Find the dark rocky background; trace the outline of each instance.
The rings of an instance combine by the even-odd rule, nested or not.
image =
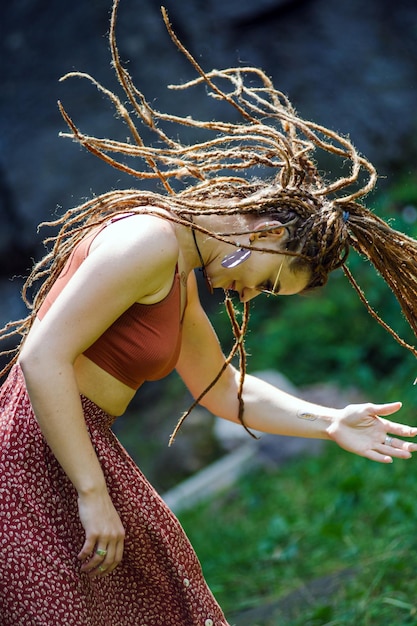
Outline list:
[[[165,4],[177,34],[205,69],[243,64],[260,66],[272,77],[277,87],[287,93],[301,114],[342,133],[349,134],[360,151],[375,163],[381,176],[392,181],[397,173],[404,170],[411,180],[415,178],[417,150],[417,5],[415,0],[337,0],[166,0]],[[43,254],[42,240],[50,231],[36,232],[36,225],[86,198],[118,186],[129,186],[135,183],[88,154],[70,140],[57,137],[66,128],[56,105],[59,98],[83,132],[122,139],[125,131],[106,100],[87,82],[76,79],[62,83],[57,80],[69,70],[87,71],[108,87],[116,89],[107,41],[111,0],[73,0],[69,4],[42,0],[15,0],[2,4],[0,28],[0,325],[25,313],[19,298],[20,279],[9,281],[12,276],[25,274],[33,259]],[[146,97],[160,110],[209,119],[219,114],[216,103],[202,92],[171,92],[165,85],[194,77],[193,71],[166,34],[157,0],[121,0],[117,33],[121,57]]]
[[[380,175],[392,178],[405,163],[415,172],[417,148],[416,117],[417,61],[417,6],[414,0],[339,0],[335,2],[318,0],[165,0],[170,18],[180,38],[206,69],[241,64],[251,64],[263,67],[281,90],[287,93],[302,114],[343,133],[349,133],[357,147],[377,165]],[[55,104],[60,98],[83,131],[110,136],[123,136],[123,129],[105,100],[86,82],[74,79],[61,84],[57,80],[68,71],[76,69],[88,72],[110,87],[115,88],[107,40],[111,0],[76,0],[64,4],[42,0],[15,0],[2,5],[0,24],[0,220],[1,323],[17,314],[18,306],[9,288],[9,276],[27,270],[32,255],[41,253],[35,227],[40,220],[50,218],[58,207],[69,208],[85,197],[131,182],[84,152],[69,140],[58,137],[58,132],[66,129]],[[167,83],[180,82],[193,76],[193,71],[168,38],[160,14],[160,3],[153,0],[121,0],[118,29],[118,42],[122,57],[138,85],[160,110],[192,113],[209,119],[213,114],[213,100],[203,95],[166,90]]]

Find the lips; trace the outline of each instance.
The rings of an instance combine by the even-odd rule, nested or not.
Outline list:
[[[242,301],[242,295],[240,291],[238,289],[236,285],[236,281],[232,282],[227,288],[224,288],[225,293],[227,293],[231,291],[235,292],[238,296],[240,301]]]

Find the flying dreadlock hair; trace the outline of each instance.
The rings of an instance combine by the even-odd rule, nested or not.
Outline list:
[[[0,339],[16,335],[21,335],[21,345],[5,354],[16,353],[1,374],[5,374],[16,361],[22,344],[47,293],[61,271],[73,249],[89,230],[117,214],[128,211],[152,213],[152,207],[166,209],[170,220],[229,243],[231,233],[214,233],[192,222],[193,216],[204,214],[262,215],[275,218],[288,227],[290,236],[286,251],[294,263],[307,264],[311,277],[309,288],[324,285],[330,272],[341,267],[368,311],[399,343],[417,356],[417,350],[403,341],[373,310],[345,263],[350,247],[370,261],[394,293],[413,331],[417,336],[417,244],[413,239],[393,229],[359,202],[376,185],[377,175],[373,165],[359,154],[349,139],[317,124],[299,117],[286,96],[276,89],[264,72],[255,67],[243,67],[205,72],[174,34],[164,7],[161,13],[171,39],[195,69],[198,78],[180,86],[170,85],[170,89],[188,89],[205,83],[209,97],[228,103],[241,118],[237,122],[206,121],[162,113],[151,107],[121,63],[115,37],[116,20],[119,0],[114,0],[109,35],[113,65],[119,82],[129,102],[131,113],[115,93],[108,90],[88,74],[73,71],[60,80],[72,77],[85,78],[110,100],[130,132],[132,141],[122,142],[83,134],[59,102],[59,108],[71,132],[62,136],[72,137],[88,150],[114,167],[140,180],[155,179],[162,183],[164,193],[145,192],[134,189],[114,191],[98,196],[65,213],[57,220],[40,225],[59,226],[59,234],[44,241],[53,246],[49,253],[34,266],[23,288],[22,296],[30,311],[26,318],[7,324],[0,332]],[[222,370],[179,421],[171,441],[187,415],[215,383],[236,354],[240,356],[239,418],[244,427],[242,391],[246,368],[244,338],[248,323],[249,309],[246,302],[241,325],[227,293],[225,303],[231,321],[235,342]],[[165,133],[160,124],[212,131],[212,138],[189,145]],[[348,172],[329,183],[320,173],[313,158],[316,151],[340,160],[340,171],[348,165]],[[146,146],[134,121],[134,116],[155,133],[156,145]],[[273,173],[267,180],[248,176],[251,169],[260,167]],[[122,161],[125,156],[139,158],[141,165],[136,169]],[[41,285],[33,297],[28,297],[29,290],[41,279]],[[173,180],[183,182],[183,188],[177,191],[171,185]]]

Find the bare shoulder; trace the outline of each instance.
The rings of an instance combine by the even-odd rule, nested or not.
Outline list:
[[[140,276],[139,282],[143,286],[139,290],[139,295],[151,297],[170,288],[173,273],[178,259],[179,249],[178,241],[172,223],[162,217],[145,214],[126,215],[119,219],[115,220],[99,233],[92,243],[89,255],[91,259],[100,263],[102,270],[112,274],[117,274],[126,281],[136,284]],[[142,289],[146,285],[145,293]]]
[[[110,245],[114,253],[126,253],[140,256],[144,253],[158,256],[162,254],[178,254],[178,243],[172,223],[163,218],[162,212],[160,217],[155,215],[145,214],[134,214],[123,216],[109,224],[95,239],[91,247],[92,252],[93,251],[103,245],[106,246]]]

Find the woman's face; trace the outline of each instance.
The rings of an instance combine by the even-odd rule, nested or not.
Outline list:
[[[289,234],[287,228],[278,222],[261,222],[254,227],[257,229],[240,242],[244,245],[256,246],[257,250],[253,250],[247,259],[233,267],[224,267],[221,262],[227,254],[236,253],[236,247],[223,243],[214,260],[206,266],[209,276],[214,287],[237,292],[242,303],[246,302],[264,292],[276,295],[292,295],[303,291],[309,283],[311,276],[307,269],[302,269],[298,263],[293,271],[291,267],[294,263],[294,258],[279,252],[285,248]],[[266,250],[276,249],[278,253],[261,252],[262,247]],[[272,232],[267,229],[276,224]]]
[[[302,292],[307,286],[310,279],[309,271],[301,269],[291,270],[291,262],[292,258],[284,254],[273,254],[254,251],[246,261],[233,269],[223,268],[223,284],[219,285],[224,289],[237,292],[241,302],[246,302],[263,293],[275,295],[292,295]]]

